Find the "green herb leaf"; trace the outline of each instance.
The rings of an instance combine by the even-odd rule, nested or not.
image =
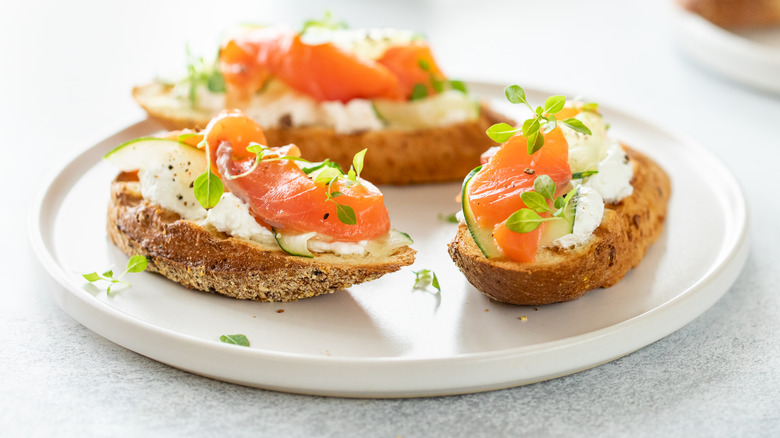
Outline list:
[[[544,137],[537,130],[529,136],[527,140],[527,151],[529,155],[530,155],[538,151],[544,144]]]
[[[536,211],[526,208],[517,211],[508,217],[505,223],[506,227],[512,231],[520,233],[527,233],[535,230],[542,222],[560,219],[555,217],[547,218],[542,218]]]
[[[450,87],[454,90],[467,94],[468,92],[465,83],[459,80],[451,80],[450,82],[449,80]]]
[[[331,191],[329,194],[329,198],[335,198],[343,195],[343,193],[338,191]]]
[[[438,216],[439,219],[449,223],[459,223],[456,213],[448,214],[450,215],[445,215],[440,213]]]
[[[518,85],[511,85],[505,88],[505,94],[507,98],[510,103],[517,104],[521,103],[528,104],[525,95],[523,88]]]
[[[109,279],[113,279],[113,271],[111,270],[109,270],[101,274],[104,277]]]
[[[528,191],[521,194],[521,198],[526,206],[527,207],[539,213],[547,212],[551,210],[546,202],[545,197],[538,193],[534,191]]]
[[[302,29],[301,34],[305,33],[308,30],[314,28],[320,28],[330,30],[346,29],[348,27],[346,23],[342,21],[337,21],[333,16],[330,10],[325,10],[323,19],[317,20],[309,20],[305,21]]]
[[[439,93],[443,92],[445,87],[445,82],[436,78],[431,74],[430,79],[435,92]]]
[[[524,122],[522,126],[522,136],[529,137],[532,133],[537,132],[540,128],[540,124],[538,119],[534,118],[533,119],[529,119]]]
[[[565,104],[566,100],[564,96],[557,95],[559,96],[552,96],[546,99],[544,106],[544,113],[549,114],[554,114],[560,112],[563,108]]]
[[[337,216],[339,220],[343,223],[347,225],[356,225],[357,221],[356,215],[354,209],[348,205],[344,205],[336,203],[337,212]]]
[[[584,134],[589,135],[593,135],[589,128],[585,125],[579,120],[574,118],[570,118],[560,122],[575,131]]]
[[[100,275],[99,275],[95,272],[91,273],[81,275],[89,282],[93,282],[98,281],[102,279]]]
[[[410,99],[413,101],[423,99],[427,97],[428,93],[427,87],[423,84],[419,83],[414,85]]]
[[[420,68],[424,71],[429,71],[430,69],[430,65],[426,60],[422,59],[418,59],[418,64]]]
[[[330,167],[336,169],[341,175],[343,172],[339,164],[326,159],[325,161],[317,163],[312,163],[308,166],[303,166],[302,169],[307,176],[317,170],[321,169],[323,167]]]
[[[177,141],[182,142],[187,139],[201,134],[195,133],[185,133],[183,134],[178,135],[177,140]]]
[[[557,209],[561,209],[565,204],[565,200],[563,197],[559,197],[555,199],[554,203],[554,207]]]
[[[219,70],[214,70],[208,77],[206,85],[208,90],[214,93],[223,93],[226,91],[226,87],[224,79],[222,75]]]
[[[205,209],[210,209],[217,205],[224,191],[223,183],[218,177],[211,172],[210,165],[206,172],[197,177],[194,183],[194,194],[200,205]]]
[[[441,292],[440,284],[436,275],[433,271],[432,273],[432,280],[431,285],[439,292]]]
[[[352,164],[356,173],[358,179],[361,173],[364,166],[364,160],[367,150],[368,149],[363,149],[354,155]]]
[[[502,122],[493,125],[487,129],[486,133],[494,142],[499,143],[504,143],[516,133],[519,129],[515,128],[507,123]]]
[[[587,103],[583,104],[582,109],[583,111],[588,112],[597,113],[598,115],[598,103],[596,103],[590,102],[592,103]]]
[[[250,342],[246,336],[242,334],[235,334],[233,335],[221,335],[219,340],[224,343],[248,347],[250,346]]]
[[[315,182],[328,184],[338,177],[344,175],[340,170],[333,167],[327,167],[322,170],[315,178]]]
[[[589,170],[585,171],[572,173],[572,179],[582,179],[582,178],[597,174],[600,173],[596,170]]]
[[[414,286],[413,284],[413,289],[425,289],[429,286],[433,286],[438,292],[441,292],[440,284],[436,275],[434,272],[428,269],[423,269],[419,271],[411,271],[416,275]]]
[[[552,200],[554,197],[557,187],[553,180],[547,175],[539,175],[534,181],[534,191],[544,197],[544,198]]]
[[[142,272],[147,268],[148,262],[146,257],[142,255],[133,255],[129,260],[126,268],[125,273],[131,273]]]

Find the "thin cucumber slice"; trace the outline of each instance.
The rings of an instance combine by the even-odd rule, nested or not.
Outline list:
[[[151,137],[137,139],[121,144],[105,155],[104,158],[122,171],[127,172],[137,170],[142,170],[158,166],[162,163],[167,163],[174,161],[184,164],[189,171],[198,174],[206,170],[206,158],[204,152],[194,147],[178,141]]]
[[[462,208],[466,224],[476,244],[486,258],[500,257],[504,255],[497,246],[493,238],[492,231],[479,226],[470,207],[468,195],[470,184],[474,176],[481,170],[482,166],[479,166],[471,171],[464,180],[462,188]]]
[[[273,233],[276,240],[282,250],[290,255],[313,258],[314,254],[308,249],[308,241],[317,234],[313,232],[299,234],[287,233],[283,233],[273,228]]]
[[[398,248],[410,245],[414,243],[413,239],[406,233],[393,229],[391,229],[388,233],[376,239],[370,240],[366,247],[367,252],[373,256],[378,257],[385,257],[390,255]]]

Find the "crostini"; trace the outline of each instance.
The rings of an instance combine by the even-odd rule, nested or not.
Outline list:
[[[671,189],[669,178],[661,168],[644,154],[622,145],[607,135],[607,128],[596,104],[577,104],[566,106],[564,96],[553,96],[541,107],[534,109],[528,103],[520,86],[509,86],[506,90],[510,102],[526,104],[535,115],[520,127],[497,125],[487,132],[503,144],[486,152],[483,165],[473,170],[465,179],[462,190],[462,220],[454,239],[449,245],[450,256],[473,286],[496,301],[521,305],[536,305],[575,300],[594,288],[614,286],[632,268],[638,265],[649,247],[661,234]]]
[[[780,24],[780,0],[676,0],[681,6],[691,12],[699,15],[716,25],[726,28],[750,28],[770,26],[776,26]]]
[[[364,151],[359,151],[347,173],[332,161],[312,162],[302,159],[296,146],[268,147],[261,127],[241,111],[223,111],[201,132],[173,132],[165,138],[143,138],[122,144],[104,157],[121,171],[112,183],[107,228],[110,239],[126,254],[147,256],[148,268],[188,287],[241,299],[268,301],[290,301],[332,292],[374,279],[413,263],[415,251],[408,246],[413,242],[407,234],[391,229],[383,194],[362,176]]]
[[[458,180],[479,162],[479,156],[485,148],[495,144],[482,135],[491,124],[512,121],[489,108],[467,92],[465,84],[445,77],[435,60],[428,44],[418,32],[393,29],[347,29],[329,19],[309,22],[299,32],[285,26],[244,27],[231,33],[221,46],[217,64],[209,66],[201,60],[191,63],[189,77],[174,83],[158,81],[134,88],[133,96],[149,115],[170,129],[201,128],[222,108],[241,109],[261,124],[270,147],[296,143],[304,155],[315,161],[329,159],[347,167],[355,153],[365,148],[372,151],[366,158],[366,178],[378,184],[402,184]]]

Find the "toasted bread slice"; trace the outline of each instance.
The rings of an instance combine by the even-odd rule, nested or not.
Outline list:
[[[595,288],[612,286],[620,281],[629,270],[639,264],[649,247],[659,236],[662,231],[671,189],[669,177],[657,164],[640,152],[626,148],[629,157],[634,163],[633,194],[616,204],[606,204],[601,224],[587,242],[571,249],[556,247],[547,247],[540,249],[535,261],[530,263],[520,263],[504,258],[486,258],[476,245],[466,225],[460,224],[456,237],[449,245],[450,256],[472,285],[488,296],[500,302],[522,305],[537,305],[574,300]]]
[[[677,0],[684,8],[698,15],[719,26],[729,28],[744,28],[768,26],[780,24],[780,0]]]
[[[286,302],[333,292],[375,279],[413,263],[415,251],[407,246],[398,249],[388,257],[351,255],[319,254],[312,258],[291,256],[276,247],[269,247],[241,238],[231,237],[212,229],[207,229],[194,222],[181,219],[179,215],[142,199],[138,182],[135,173],[122,173],[112,182],[107,224],[108,236],[127,255],[145,255],[148,260],[147,270],[158,273],[189,288],[216,293],[239,299]]]
[[[479,118],[471,121],[439,127],[415,130],[396,130],[388,129],[347,134],[341,134],[330,128],[314,127],[263,128],[269,147],[295,144],[301,149],[302,155],[313,161],[329,159],[348,169],[355,154],[365,148],[370,151],[366,156],[363,177],[375,184],[408,184],[459,180],[480,163],[480,156],[487,148],[496,144],[486,136],[485,131],[493,124],[503,122],[514,124],[512,120],[482,105]],[[179,104],[174,98],[165,96],[171,92],[172,86],[154,83],[134,88],[133,97],[146,111],[148,115],[170,130],[205,128],[213,115],[209,111],[195,110]]]

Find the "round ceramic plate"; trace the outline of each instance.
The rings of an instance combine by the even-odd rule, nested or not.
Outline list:
[[[695,14],[690,13],[675,5],[673,9],[673,16],[678,43],[688,56],[705,67],[730,79],[761,90],[780,93],[780,26],[743,30],[728,30],[715,25]]]
[[[244,385],[309,394],[367,397],[403,397],[465,393],[516,386],[569,374],[616,359],[668,335],[700,315],[727,291],[744,264],[747,252],[745,202],[737,183],[726,168],[704,149],[616,109],[602,106],[613,135],[658,161],[671,176],[673,193],[665,230],[641,263],[613,288],[594,290],[575,302],[535,307],[505,305],[489,300],[467,282],[449,258],[446,247],[458,227],[441,218],[458,210],[459,183],[383,188],[394,226],[413,235],[418,253],[416,264],[375,281],[332,294],[290,303],[247,302],[190,290],[153,273],[128,274],[132,286],[111,295],[86,283],[80,274],[114,267],[121,272],[128,259],[106,239],[105,214],[110,182],[117,172],[100,158],[120,142],[155,133],[159,126],[148,120],[132,125],[74,157],[50,181],[35,203],[30,232],[33,247],[45,268],[63,287],[52,292],[59,305],[82,324],[117,344],[164,363],[194,373]],[[414,270],[433,269],[441,283],[441,292],[413,290]],[[491,99],[501,111],[515,110],[503,102],[503,86],[475,82],[470,89]],[[244,333],[252,344],[249,348],[220,343],[219,336]],[[528,89],[529,100],[539,102],[549,95]]]

